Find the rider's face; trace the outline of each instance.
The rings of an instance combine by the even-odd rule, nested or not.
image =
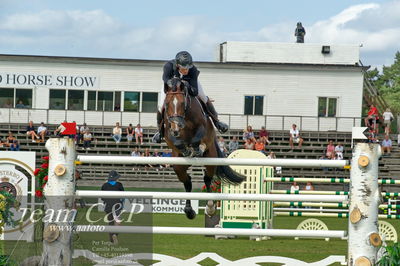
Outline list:
[[[185,68],[178,66],[178,72],[179,70],[180,74],[185,75],[187,75],[189,71],[189,68]]]

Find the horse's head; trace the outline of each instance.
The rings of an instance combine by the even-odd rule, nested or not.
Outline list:
[[[180,130],[184,128],[185,126],[186,100],[187,93],[183,84],[179,79],[173,79],[167,84],[165,84],[165,90],[166,94],[165,101],[165,111],[168,121],[168,129],[173,137],[180,137]]]

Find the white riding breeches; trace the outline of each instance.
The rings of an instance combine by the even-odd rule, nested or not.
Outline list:
[[[200,82],[198,80],[198,87],[197,85],[198,91],[198,95],[197,97],[205,104],[207,103],[208,99],[208,98],[204,92],[203,88],[202,87]],[[162,86],[161,90],[160,95],[158,102],[158,107],[160,111],[163,105],[165,98],[164,88]]]

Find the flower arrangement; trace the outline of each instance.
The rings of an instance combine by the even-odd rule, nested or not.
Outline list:
[[[16,206],[16,201],[15,197],[11,194],[4,190],[0,190],[0,235],[2,232],[4,224],[5,225],[9,225],[14,226],[15,222],[12,218],[14,214],[9,209],[15,206]]]
[[[219,180],[213,180],[212,184],[211,185],[211,190],[212,192],[221,193],[221,181]],[[202,192],[207,192],[207,190],[206,185],[203,185],[202,190]]]
[[[48,180],[48,169],[49,157],[47,156],[43,156],[45,157],[42,157],[43,162],[40,168],[37,168],[34,172],[34,174],[38,181],[39,186],[37,190],[35,192],[36,197],[40,198],[44,196],[43,191],[44,188]]]

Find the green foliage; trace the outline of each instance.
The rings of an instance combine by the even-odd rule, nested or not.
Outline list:
[[[391,246],[387,246],[385,255],[378,261],[378,265],[383,266],[400,266],[400,243],[398,242],[396,243],[395,243]]]
[[[2,227],[5,225],[14,226],[16,222],[12,219],[13,215],[13,214],[10,209],[14,207],[16,207],[16,201],[15,197],[11,194],[4,190],[0,190],[0,234],[2,231]]]

